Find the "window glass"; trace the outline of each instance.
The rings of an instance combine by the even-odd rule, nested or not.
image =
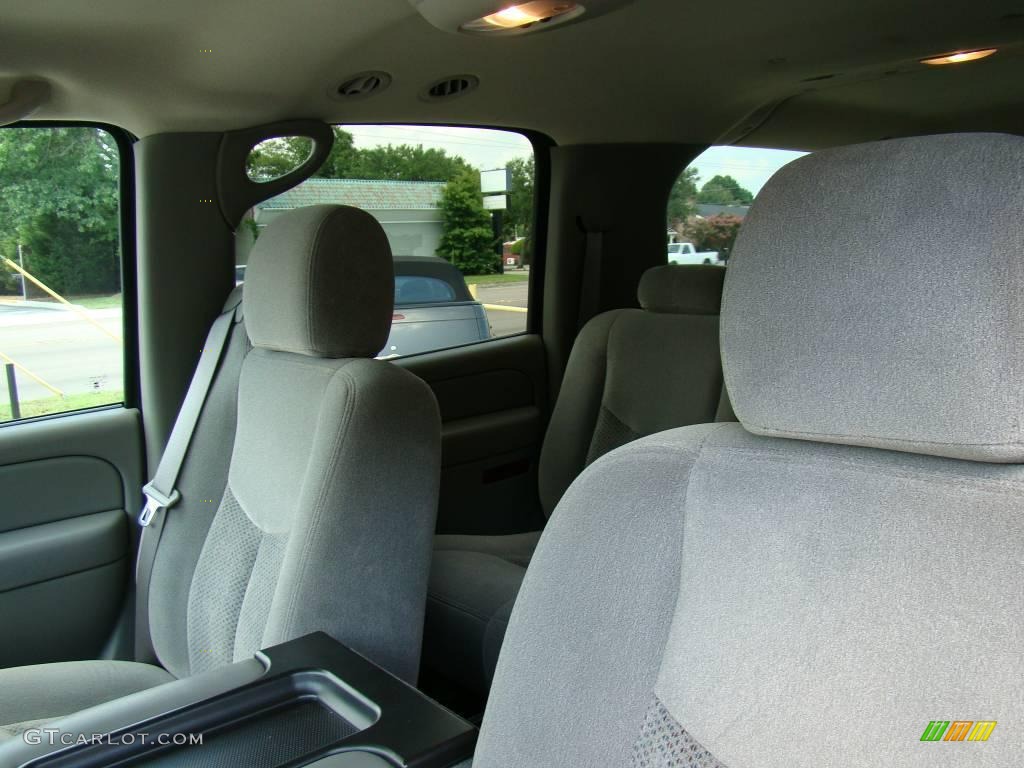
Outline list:
[[[0,288],[0,423],[123,402],[123,368],[121,262],[119,226],[119,152],[114,138],[104,130],[91,127],[16,127],[0,129]]]
[[[442,303],[455,301],[455,291],[451,285],[440,279],[427,277],[403,275],[396,275],[395,282],[395,306],[419,303]]]
[[[395,259],[395,308],[391,336],[380,357],[395,357],[461,345],[526,331],[534,206],[534,157],[530,140],[514,132],[485,129],[426,126],[362,125],[335,127],[335,144],[329,157],[314,177],[254,207],[246,216],[237,238],[237,263],[243,266],[262,229],[283,213],[294,208],[325,203],[351,205],[367,211],[383,225]],[[309,153],[303,139],[289,137],[262,142],[248,159],[249,174],[255,178],[271,178]],[[244,269],[236,273],[236,280],[244,280]]]
[[[724,146],[708,148],[681,173],[671,190],[667,213],[667,258],[670,264],[727,264],[733,245],[755,196],[777,170],[805,153],[783,150]]]

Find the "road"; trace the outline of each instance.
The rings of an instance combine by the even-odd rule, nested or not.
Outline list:
[[[520,308],[527,308],[528,281],[523,282],[484,284],[477,286],[477,299],[486,305]],[[525,331],[527,316],[525,312],[510,311],[493,308],[488,308],[487,313],[493,336],[497,337]]]
[[[65,394],[78,394],[100,390],[122,390],[122,346],[73,311],[54,308],[12,306],[0,303],[0,352]],[[520,311],[501,310],[496,307],[526,308],[529,283],[484,284],[477,288],[479,301],[492,307],[486,311],[494,337],[525,331],[527,314]],[[51,397],[53,393],[19,369],[16,374],[20,400],[26,401]],[[113,334],[121,335],[121,309],[87,310],[89,316]],[[0,400],[7,401],[6,379],[0,374]]]
[[[13,307],[0,304],[0,352],[66,394],[79,394],[99,390],[122,390],[122,346],[75,313],[68,310]],[[54,394],[20,370],[16,373],[20,400],[25,401],[50,397]],[[121,309],[90,310],[88,315],[116,336],[121,334]],[[7,401],[6,378],[0,378],[0,400]]]

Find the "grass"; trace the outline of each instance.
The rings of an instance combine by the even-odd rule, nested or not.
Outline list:
[[[120,293],[107,296],[95,296],[73,297],[67,299],[73,303],[88,309],[96,309],[119,308],[122,306],[122,297]]]
[[[63,398],[55,396],[49,398],[20,402],[21,418],[27,418],[84,409],[123,402],[124,396],[122,391],[112,390],[65,395]],[[5,401],[0,406],[0,421],[11,421],[11,409],[9,403]],[[6,400],[7,395],[4,391],[2,397]]]
[[[466,284],[475,284],[480,285],[485,284],[506,283],[525,282],[529,280],[529,272],[510,272],[512,273],[465,276]]]

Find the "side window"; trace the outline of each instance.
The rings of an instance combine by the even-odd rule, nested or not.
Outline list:
[[[12,127],[0,129],[0,281],[0,423],[123,402],[124,397],[119,192],[120,159],[118,145],[110,132],[94,127]]]
[[[667,211],[667,261],[676,264],[727,264],[735,241],[754,197],[777,170],[806,153],[793,151],[725,146],[708,148],[679,175],[671,191]]]
[[[258,205],[247,214],[236,238],[236,280],[242,282],[248,253],[267,224],[287,210],[324,202],[356,206],[376,217],[387,234],[395,262],[396,285],[391,337],[379,357],[390,358],[442,349],[524,332],[527,325],[528,291],[533,250],[534,188],[534,157],[531,142],[519,133],[498,130],[431,126],[363,125],[335,127],[335,145],[329,158],[314,177]],[[301,162],[310,152],[309,139],[290,137],[262,142],[249,156],[248,173],[255,180],[275,178]]]

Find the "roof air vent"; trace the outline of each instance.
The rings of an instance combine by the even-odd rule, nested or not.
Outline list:
[[[479,79],[472,75],[456,75],[438,81],[427,88],[423,95],[428,100],[436,100],[449,99],[466,94],[475,89],[479,84]]]
[[[391,84],[391,77],[388,73],[380,71],[370,71],[360,73],[349,78],[338,87],[336,92],[338,97],[348,100],[365,98],[383,91]]]

